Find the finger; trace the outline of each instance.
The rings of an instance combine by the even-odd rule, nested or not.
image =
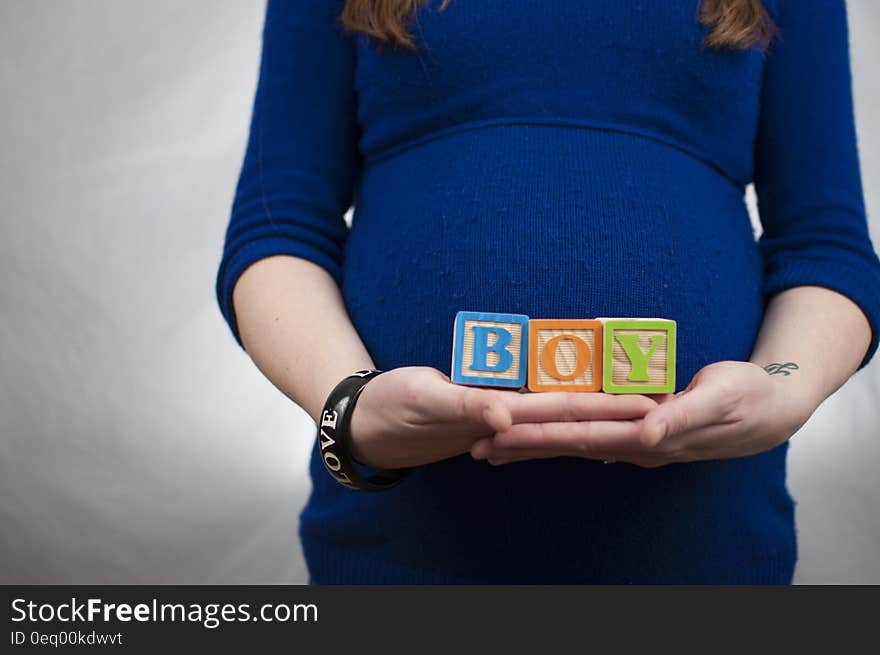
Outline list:
[[[619,395],[579,392],[541,392],[543,393],[503,394],[503,400],[511,414],[513,423],[542,423],[546,422],[629,419],[641,418],[658,405],[655,401],[642,395]]]
[[[547,459],[557,457],[573,457],[598,461],[605,463],[631,463],[637,466],[651,468],[671,463],[677,461],[691,461],[699,457],[685,459],[673,458],[661,451],[644,449],[637,451],[616,452],[612,451],[588,453],[572,452],[541,449],[530,450],[526,449],[509,450],[503,449],[495,449],[489,452],[487,456],[483,458],[491,464],[498,465],[537,459]]]
[[[500,465],[530,460],[545,459],[550,459],[560,457],[574,457],[574,453],[552,451],[546,450],[536,450],[530,451],[523,451],[516,453],[506,453],[502,451],[494,452],[489,456],[485,458],[489,464],[496,465]]]
[[[658,404],[662,404],[675,399],[678,395],[671,393],[666,394],[648,394],[647,397],[653,400]]]
[[[495,398],[491,397],[486,400],[486,405],[482,413],[483,418],[489,427],[496,432],[502,432],[510,428],[512,424],[512,417],[510,411],[500,398]]]
[[[488,456],[474,459],[485,459],[491,464],[500,464],[539,459],[547,459],[559,457],[574,457],[599,461],[618,462],[626,462],[632,460],[639,459],[638,455],[628,452],[620,452],[610,451],[587,454],[565,450],[545,449],[521,449],[513,450],[496,448],[487,453]]]
[[[515,424],[505,431],[497,433],[493,438],[479,440],[471,447],[471,454],[476,458],[484,458],[497,449],[512,452],[528,450],[563,451],[583,456],[603,455],[611,451],[637,451],[644,448],[639,440],[640,430],[640,421],[595,421],[523,424]]]
[[[690,390],[661,403],[643,418],[640,439],[644,445],[653,448],[672,435],[695,430],[711,425],[723,418],[724,396],[722,391],[713,385],[697,385]]]

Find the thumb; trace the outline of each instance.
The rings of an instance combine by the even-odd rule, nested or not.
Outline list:
[[[710,385],[696,386],[662,403],[648,413],[643,420],[640,438],[643,445],[654,448],[672,435],[708,425],[717,421],[720,415],[720,392]]]
[[[512,417],[509,407],[501,400],[499,391],[455,385],[448,385],[444,401],[447,411],[444,412],[448,418],[465,423],[473,423],[486,426],[493,432],[500,432],[509,429],[512,424]]]

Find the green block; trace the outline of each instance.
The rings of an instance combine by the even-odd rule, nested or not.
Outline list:
[[[614,318],[602,319],[603,325],[603,392],[617,394],[655,394],[674,393],[676,384],[676,321],[661,319]]]

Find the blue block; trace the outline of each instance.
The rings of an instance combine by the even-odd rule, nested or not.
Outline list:
[[[455,316],[451,377],[453,383],[480,386],[520,388],[527,383],[527,362],[529,317],[521,314],[492,313],[487,312],[459,311]]]

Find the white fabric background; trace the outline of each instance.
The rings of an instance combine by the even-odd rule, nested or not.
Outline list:
[[[295,583],[307,580],[296,534],[297,516],[309,490],[307,461],[314,426],[304,413],[274,390],[233,342],[215,304],[212,286],[242,152],[256,77],[263,1],[4,0],[0,6],[0,200],[0,583]],[[792,442],[790,488],[797,501],[801,556],[796,580],[803,583],[880,583],[880,370],[877,361],[825,404]],[[875,243],[880,242],[880,120],[880,41],[880,4],[869,0],[849,1],[862,166]]]

